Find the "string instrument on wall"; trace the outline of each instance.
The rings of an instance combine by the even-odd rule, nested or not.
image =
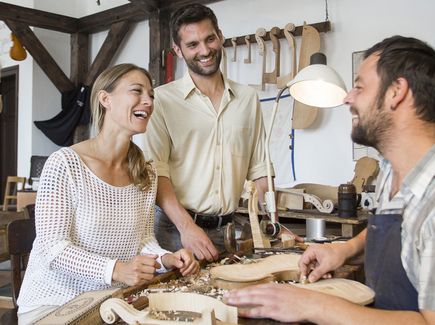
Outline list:
[[[11,33],[11,39],[13,43],[13,44],[10,50],[10,56],[13,60],[20,61],[26,59],[27,55],[27,53],[25,49],[17,37],[14,33]]]

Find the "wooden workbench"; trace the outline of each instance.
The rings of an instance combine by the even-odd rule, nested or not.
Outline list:
[[[328,225],[328,223],[341,224],[341,236],[346,237],[354,237],[366,227],[369,214],[369,210],[358,210],[357,216],[353,218],[344,218],[338,217],[337,213],[325,214],[327,213],[321,213],[316,210],[291,210],[289,211],[279,211],[278,214],[280,221],[285,222],[287,219],[290,223],[292,219],[303,219],[305,220],[311,218],[324,219],[326,223],[326,228]]]
[[[61,307],[50,315],[59,315],[68,314],[70,318],[69,319],[68,324],[82,324],[87,325],[102,324],[102,321],[99,315],[99,306],[101,302],[84,312],[84,309],[88,308],[81,303],[85,298],[81,295]],[[142,291],[148,287],[148,285],[140,285],[116,290],[110,295],[113,297],[127,297]],[[344,266],[334,273],[334,277],[341,277],[355,280],[355,273],[361,268],[357,266]],[[239,317],[238,324],[253,325],[271,325],[286,324],[275,321],[266,319],[249,319]],[[156,276],[154,283],[163,282],[167,282],[173,279],[176,279],[179,273],[172,271]],[[141,310],[147,306],[146,299],[132,303],[136,309]],[[41,321],[45,324],[54,324],[51,322],[47,322],[47,318],[44,318],[45,322]],[[121,325],[125,325],[123,321],[119,321],[114,324]],[[55,316],[59,318],[63,316]],[[61,322],[53,322],[57,323]]]
[[[339,218],[337,213],[323,213],[313,210],[303,209],[305,210],[279,210],[278,215],[280,222],[284,224],[290,224],[296,220],[298,221],[312,218],[325,219],[327,229],[328,225],[341,225],[341,233],[336,235],[350,238],[355,236],[365,228],[367,224],[367,219],[369,215],[369,210],[358,210],[357,215],[353,218]],[[248,215],[248,209],[243,207],[239,207],[236,212],[241,215]],[[259,217],[263,214],[259,213]]]

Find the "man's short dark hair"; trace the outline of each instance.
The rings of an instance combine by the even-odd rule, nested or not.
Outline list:
[[[171,17],[170,22],[171,35],[175,44],[179,46],[180,42],[179,31],[182,25],[192,23],[196,23],[208,19],[211,21],[214,28],[217,33],[219,30],[217,19],[213,11],[209,8],[203,5],[199,4],[190,4],[182,7],[178,9],[173,13]]]
[[[378,54],[377,71],[381,79],[378,99],[382,102],[389,86],[396,80],[401,77],[407,80],[409,86],[412,91],[417,115],[423,120],[431,123],[435,123],[435,53],[434,49],[422,41],[414,38],[399,36],[395,36],[387,38],[368,49],[365,53],[364,59],[373,54]]]

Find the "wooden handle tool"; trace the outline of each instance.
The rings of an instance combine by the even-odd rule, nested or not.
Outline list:
[[[291,58],[291,69],[289,73],[285,75],[277,77],[277,88],[282,89],[286,87],[287,83],[293,79],[296,73],[297,68],[296,55],[296,42],[295,38],[292,33],[295,29],[295,25],[292,23],[288,23],[284,28],[284,34],[287,40],[290,52]]]
[[[266,32],[265,28],[258,28],[255,34],[255,38],[257,42],[259,55],[263,57],[262,66],[262,74],[261,85],[249,85],[257,89],[259,88],[264,91],[265,89],[265,82],[264,78],[266,67],[266,50],[265,43],[263,37],[266,36],[267,32]]]
[[[248,36],[245,36],[245,42],[248,48],[248,54],[247,58],[244,59],[244,63],[247,64],[251,63],[251,48],[250,39],[250,35],[246,35]]]
[[[264,72],[264,76],[263,78],[266,84],[267,83],[272,84],[276,84],[277,82],[277,77],[279,76],[280,70],[280,43],[278,35],[280,31],[280,27],[273,27],[270,32],[270,36],[273,48],[273,52],[275,53],[275,64],[274,68],[272,72]]]
[[[234,36],[231,40],[232,45],[233,49],[233,55],[232,62],[236,62],[237,58],[237,38],[235,37]]]

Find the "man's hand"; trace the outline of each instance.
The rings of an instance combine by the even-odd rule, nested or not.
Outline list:
[[[147,255],[133,257],[130,261],[126,262],[117,261],[114,268],[112,278],[114,281],[121,282],[129,286],[135,286],[133,285],[143,284],[152,280],[157,269],[161,267],[156,260],[159,255],[151,254],[145,254]]]
[[[193,252],[197,259],[201,260],[205,259],[210,262],[218,259],[218,251],[204,231],[194,223],[180,232],[181,240],[183,247]]]
[[[301,273],[301,277],[308,277],[309,282],[314,282],[323,277],[330,277],[328,273],[335,270],[344,264],[349,255],[345,244],[311,244],[301,257],[299,261],[299,266]]]
[[[271,318],[283,322],[293,322],[306,320],[309,313],[311,299],[316,293],[312,291],[298,288],[292,285],[276,284],[264,284],[247,287],[239,290],[235,290],[225,293],[223,301],[227,304],[237,306],[239,316],[254,318]]]
[[[167,254],[163,255],[161,259],[164,266],[168,269],[174,268],[178,268],[183,276],[191,275],[197,273],[199,270],[199,263],[195,259],[192,253],[185,249],[181,249],[176,252],[171,254]]]

